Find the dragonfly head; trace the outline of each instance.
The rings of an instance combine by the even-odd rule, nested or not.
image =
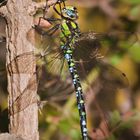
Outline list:
[[[78,15],[77,8],[75,7],[69,6],[67,6],[62,9],[62,13],[63,17],[65,17],[69,19],[74,20],[78,19]]]

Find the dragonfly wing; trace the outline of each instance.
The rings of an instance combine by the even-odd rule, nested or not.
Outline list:
[[[7,69],[12,72],[12,74],[20,73],[24,73],[28,74],[33,72],[33,70],[35,63],[36,60],[34,56],[34,52],[32,51],[30,52],[24,53],[15,57],[7,66]]]
[[[100,47],[98,44],[98,46],[94,45],[94,47],[89,50],[99,47],[97,48],[103,48],[107,50],[109,53],[111,49],[111,52],[120,52],[118,51],[123,50],[127,49],[126,50],[131,47],[139,40],[138,37],[138,33],[124,32],[119,32],[103,33],[96,33],[91,31],[92,32],[90,32],[81,33],[80,37],[77,39],[76,38],[76,42],[75,46],[81,46],[81,44],[94,44],[98,42],[99,45],[100,42]]]
[[[15,114],[22,111],[28,107],[30,105],[34,103],[37,103],[38,100],[36,96],[32,96],[35,94],[33,94],[34,90],[32,89],[36,88],[36,83],[35,85],[36,81],[36,78],[32,75],[27,84],[26,88],[21,92],[20,89],[18,89],[20,94],[13,103],[12,106],[14,110],[14,112],[10,112],[11,114],[13,113]],[[30,90],[30,95],[29,92],[29,88]]]
[[[47,46],[49,47],[46,55],[41,59],[43,62],[42,72],[40,77],[39,84],[39,92],[43,94],[41,95],[43,99],[43,100],[54,101],[58,102],[64,100],[66,100],[71,94],[69,93],[73,93],[74,89],[73,85],[72,84],[72,80],[69,71],[67,62],[66,62],[60,49],[59,46],[58,46],[52,48],[52,46]]]
[[[36,74],[40,73],[40,76],[38,76],[38,92],[39,92],[42,99],[45,100],[50,101],[54,101],[58,102],[63,100],[64,101],[68,98],[70,94],[69,93],[71,93],[75,90],[72,89],[74,89],[72,85],[72,80],[71,80],[69,75],[65,75],[68,74],[68,70],[66,74],[64,68],[65,70],[66,65],[63,58],[62,59],[58,58],[60,57],[58,51],[56,55],[56,50],[49,53],[45,54],[47,55],[42,56],[37,55],[36,61],[38,62],[38,67]],[[39,101],[36,97],[29,97],[28,93],[28,89],[31,88],[33,88],[35,84],[35,79],[32,78],[35,76],[31,76],[31,78],[30,78],[26,88],[23,90],[21,94],[15,101],[12,105],[15,111],[14,113],[16,113],[22,111],[28,107],[30,105]],[[19,56],[10,63],[10,65],[14,66],[16,61],[17,62],[23,61],[25,54],[20,56]],[[14,73],[18,73],[20,71],[17,71],[14,67],[13,71]],[[26,58],[24,59],[27,59],[29,54],[27,55],[26,53]],[[30,70],[25,69],[24,72]],[[30,66],[26,65],[26,69],[27,68]],[[42,63],[40,62],[38,61],[42,61]],[[60,77],[63,76],[63,78]],[[65,94],[65,93],[67,93],[69,94]],[[20,93],[20,88],[19,91]],[[19,105],[20,103],[20,107]]]
[[[93,60],[94,61],[83,62],[85,61],[80,60],[80,62],[77,62],[77,68],[81,79],[86,81],[87,77],[91,76],[90,77],[90,79],[91,81],[93,76],[93,80],[92,83],[95,79],[95,76],[98,75],[98,77],[100,80],[101,84],[105,86],[105,85],[108,86],[113,89],[116,88],[114,89],[121,88],[125,88],[129,86],[129,82],[126,75],[121,71],[110,64],[109,63],[105,63],[103,60],[99,60],[97,61],[95,57]],[[87,84],[89,83],[88,81]]]
[[[102,40],[100,41],[102,38],[104,43],[106,40],[106,38],[111,40],[112,35],[108,34],[99,34],[92,32],[89,33],[85,33],[81,34],[81,36],[78,41],[76,41],[73,53],[75,61],[77,62],[77,67],[81,78],[85,78],[89,73],[93,71],[93,69],[97,69],[97,70],[99,73],[102,83],[104,80],[104,84],[107,84],[107,82],[113,85],[113,84],[116,85],[117,88],[124,87],[128,86],[128,80],[124,73],[119,70],[108,63],[105,62],[103,58],[105,57],[104,54],[105,56],[106,48],[104,51],[104,46],[103,47]],[[106,46],[105,47],[109,47],[108,48],[110,47]],[[85,72],[82,72],[83,71]]]
[[[113,84],[120,88],[125,88],[129,86],[129,82],[126,75],[120,70],[110,64],[103,62],[105,61],[100,61],[99,63],[100,69],[101,67],[100,77],[103,82],[104,80],[104,83],[108,82],[108,85],[110,82],[110,86],[111,84],[113,88]]]
[[[68,78],[64,80],[60,75],[52,74],[53,73],[48,73],[46,69],[43,70],[43,75],[41,76],[39,85],[38,89],[38,93],[39,92],[41,97],[43,100],[47,100],[49,104],[51,102],[56,102],[58,103],[64,101],[68,100],[67,99],[71,94],[74,90],[74,89],[71,83],[71,79]]]

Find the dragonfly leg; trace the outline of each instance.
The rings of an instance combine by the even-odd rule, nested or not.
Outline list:
[[[45,20],[51,24],[55,23],[56,21],[60,21],[62,19],[56,18],[51,18],[39,17],[39,20],[37,25],[40,26],[41,26],[41,20]]]
[[[50,35],[51,36],[52,35],[59,29],[60,25],[61,24],[58,24],[56,25],[47,31],[46,32],[44,35]]]
[[[58,21],[62,20],[58,18],[43,18],[43,19],[48,21],[48,22],[52,24],[53,23],[57,21]]]
[[[56,3],[53,7],[54,10],[58,15],[62,16],[62,8],[60,3]],[[59,4],[60,12],[56,9],[56,5]],[[65,4],[64,5],[65,7]]]
[[[58,24],[48,30],[47,31],[43,30],[40,26],[36,25],[33,27],[38,33],[44,36],[46,35],[50,36],[54,34],[59,28],[60,24]]]

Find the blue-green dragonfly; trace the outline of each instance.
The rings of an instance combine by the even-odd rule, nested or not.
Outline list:
[[[84,102],[83,95],[82,87],[81,85],[79,76],[77,72],[76,65],[73,58],[73,51],[72,47],[75,40],[75,38],[79,36],[80,32],[78,25],[75,21],[78,17],[78,13],[76,8],[71,6],[65,6],[65,3],[63,8],[62,9],[61,4],[59,4],[60,12],[56,9],[56,5],[53,6],[54,11],[60,16],[60,19],[45,19],[52,22],[56,22],[56,21],[60,22],[53,27],[47,31],[43,33],[43,32],[40,34],[45,34],[49,36],[53,35],[57,30],[61,28],[60,35],[60,41],[61,39],[60,46],[61,50],[63,53],[64,57],[67,61],[69,68],[70,73],[72,78],[73,84],[74,85],[77,99],[77,104],[80,116],[80,123],[82,135],[82,139],[85,140],[89,139],[88,138],[87,131],[87,127],[86,114]],[[38,32],[39,30],[39,26],[35,26],[35,28]]]

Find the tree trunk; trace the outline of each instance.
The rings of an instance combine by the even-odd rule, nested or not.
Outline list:
[[[32,5],[32,0],[8,0],[7,6],[3,6],[5,7],[3,14],[4,13],[7,23],[6,33],[7,43],[6,47],[7,49],[7,57],[6,55],[7,63],[6,61],[8,80],[8,87],[9,97],[8,102],[10,123],[9,125],[9,129],[10,133],[17,135],[26,140],[39,140],[38,125],[38,117],[37,94],[37,83],[35,71],[36,71],[36,65],[34,53],[34,47],[32,43],[28,40],[27,34],[32,27],[33,23],[33,17],[29,14],[31,3]]]

